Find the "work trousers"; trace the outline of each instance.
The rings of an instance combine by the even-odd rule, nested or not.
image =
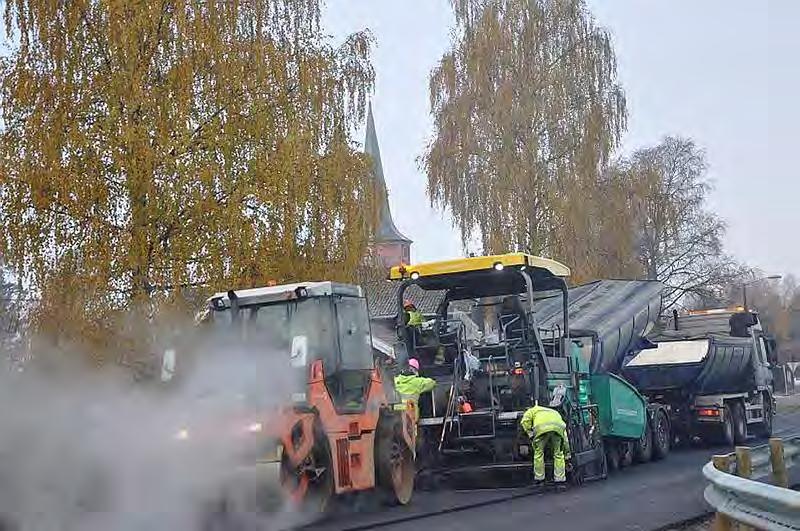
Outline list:
[[[545,451],[547,447],[551,448],[554,462],[554,482],[566,482],[566,476],[565,471],[566,467],[563,441],[561,435],[557,432],[547,432],[535,437],[534,441],[533,464],[535,480],[540,481],[545,480]]]

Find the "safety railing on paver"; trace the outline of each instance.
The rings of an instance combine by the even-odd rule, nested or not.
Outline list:
[[[800,436],[785,438],[770,438],[769,444],[753,447],[737,446],[736,451],[729,454],[713,456],[712,461],[703,466],[703,474],[709,482],[704,494],[705,499],[716,511],[715,529],[722,531],[732,530],[735,523],[742,529],[787,530],[800,531],[800,493],[789,489],[789,468],[800,465]]]

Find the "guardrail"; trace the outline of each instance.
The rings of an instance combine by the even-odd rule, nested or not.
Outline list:
[[[703,467],[703,474],[709,482],[704,494],[705,499],[716,511],[714,530],[727,531],[733,529],[736,522],[740,529],[751,529],[800,531],[800,493],[789,489],[788,467],[800,466],[800,435],[786,439],[771,438],[768,444],[755,447],[736,447],[736,451],[728,454],[716,455]],[[771,484],[755,480],[770,477]]]

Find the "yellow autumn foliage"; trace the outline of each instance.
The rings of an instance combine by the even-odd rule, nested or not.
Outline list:
[[[628,200],[615,179],[604,172],[626,126],[627,114],[624,94],[616,79],[616,59],[609,34],[595,23],[584,0],[450,0],[457,18],[454,42],[430,76],[430,100],[434,121],[434,136],[421,159],[428,176],[428,193],[433,204],[449,209],[465,243],[477,237],[485,254],[519,250],[561,259],[573,268],[575,282],[615,270],[620,273],[637,269],[635,260],[615,261],[633,246],[627,219],[605,219],[601,198],[617,200],[622,205]],[[616,237],[622,238],[611,247],[605,248]]]
[[[149,320],[163,307],[201,291],[282,281],[319,278],[347,279],[355,275],[377,216],[368,159],[358,152],[350,132],[363,121],[367,96],[375,80],[370,60],[371,38],[367,32],[352,34],[339,48],[331,45],[320,26],[320,0],[80,0],[54,3],[48,0],[8,0],[5,4],[5,39],[12,53],[1,62],[0,185],[0,255],[41,300],[39,324],[63,336],[90,337],[99,344],[107,343],[123,312],[134,309]]]

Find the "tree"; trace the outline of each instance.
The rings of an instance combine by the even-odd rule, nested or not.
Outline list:
[[[452,0],[457,25],[454,42],[430,75],[430,98],[435,134],[420,161],[428,177],[428,193],[432,204],[449,209],[465,243],[476,235],[486,253],[522,250],[567,259],[579,274],[590,269],[584,262],[585,255],[575,241],[593,221],[584,208],[586,194],[600,194],[599,178],[627,123],[624,93],[616,81],[616,59],[608,33],[596,25],[583,0]]]
[[[724,252],[722,242],[726,225],[707,206],[707,197],[711,187],[705,177],[707,164],[704,151],[689,139],[668,137],[655,146],[638,150],[627,160],[621,162],[618,171],[626,175],[632,198],[631,210],[634,220],[640,260],[646,277],[663,281],[667,288],[665,298],[669,307],[686,295],[713,296],[721,294],[728,285],[747,271]]]
[[[3,263],[2,259],[0,259],[0,357],[4,357],[12,351],[16,345],[18,346],[20,335],[23,332],[22,327],[23,307],[25,303],[24,295],[18,284],[12,282]]]
[[[42,312],[61,326],[78,322],[83,334],[103,336],[115,311],[143,307],[150,314],[160,301],[179,298],[182,288],[246,287],[273,279],[321,278],[346,279],[355,273],[375,222],[375,203],[367,159],[357,151],[350,133],[364,118],[366,98],[375,77],[369,59],[371,40],[369,33],[352,34],[340,48],[331,47],[321,31],[319,0],[166,0],[142,2],[83,0],[55,5],[45,0],[11,0],[5,3],[6,36],[13,53],[2,62],[0,162],[0,250],[18,275],[42,297]]]

